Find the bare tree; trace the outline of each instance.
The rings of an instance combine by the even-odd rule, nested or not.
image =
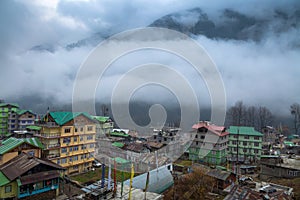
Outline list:
[[[243,103],[242,101],[237,101],[234,106],[230,108],[227,112],[227,116],[229,119],[229,123],[232,125],[237,126],[242,125],[246,125],[246,107]]]
[[[262,106],[258,108],[258,119],[257,117],[258,121],[258,130],[260,130],[264,127],[268,125],[271,125],[273,118],[273,116],[270,110],[267,108],[263,106]]]
[[[257,127],[257,108],[253,106],[249,106],[251,107],[248,107],[246,115],[247,121],[246,125],[248,126]]]
[[[295,103],[290,106],[290,111],[291,113],[294,117],[294,126],[295,134],[299,134],[298,133],[300,126],[300,105],[297,103]]]

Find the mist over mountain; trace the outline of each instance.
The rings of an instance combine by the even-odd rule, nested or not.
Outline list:
[[[203,35],[209,38],[213,39],[226,40],[230,39],[237,40],[246,40],[261,41],[266,37],[269,32],[273,32],[275,34],[281,34],[295,28],[299,28],[300,22],[300,10],[296,10],[291,13],[280,10],[273,10],[269,13],[267,13],[263,16],[259,16],[244,14],[236,10],[228,9],[221,10],[213,16],[210,16],[200,8],[195,8],[173,13],[172,13],[156,20],[148,26],[155,27],[161,27],[179,31],[192,36],[195,35]]]
[[[0,32],[0,64],[1,68],[0,79],[0,85],[5,86],[0,89],[0,98],[6,101],[19,103],[23,108],[27,108],[41,114],[46,112],[48,107],[52,110],[72,110],[72,95],[75,79],[81,65],[93,49],[102,41],[114,34],[134,28],[149,27],[162,27],[167,28],[185,33],[203,47],[216,65],[222,78],[226,92],[227,106],[232,106],[236,101],[241,100],[247,105],[262,106],[268,107],[276,117],[278,122],[291,120],[289,106],[295,102],[300,102],[299,80],[300,46],[300,3],[296,1],[279,2],[269,1],[255,1],[239,3],[235,1],[203,3],[196,1],[187,2],[177,1],[135,1],[129,4],[122,1],[110,2],[97,0],[93,1],[53,1],[49,2],[29,1],[2,1],[0,8],[0,22],[3,27]],[[96,100],[96,107],[110,104],[111,92],[119,78],[131,68],[127,66],[138,66],[145,63],[161,63],[180,71],[190,83],[201,102],[201,120],[208,120],[210,116],[210,103],[209,94],[204,94],[207,89],[200,77],[195,75],[186,62],[180,62],[167,54],[148,52],[142,52],[123,58],[118,58],[119,62],[113,63],[97,89]],[[147,101],[149,97],[154,98],[158,96],[163,100],[158,103],[165,103],[169,122],[177,122],[180,115],[180,109],[178,105],[170,100],[169,93],[155,93],[151,88],[147,91],[141,92],[136,99],[131,102],[130,106],[132,118],[139,124],[146,124],[148,119],[148,110],[151,105],[158,101]],[[165,78],[169,81],[175,81],[166,74]],[[140,77],[132,77],[133,81]],[[159,69],[154,75],[160,74]]]
[[[210,15],[200,8],[196,7],[196,8],[189,9],[172,13],[155,20],[147,26],[152,27],[157,27],[166,28],[181,32],[192,37],[199,36],[201,35],[211,39],[224,40],[236,40],[245,41],[250,40],[258,42],[262,41],[271,33],[277,35],[283,34],[293,29],[298,29],[300,25],[300,10],[295,8],[293,11],[288,11],[277,9],[271,10],[270,12],[258,16],[246,14],[229,8],[224,9]],[[95,46],[107,38],[118,32],[111,30],[106,30],[104,31],[98,32],[88,37],[65,45],[62,47],[70,51],[74,48],[79,48],[85,46]],[[45,44],[33,46],[30,50],[39,51],[47,51],[51,52],[55,51],[55,45]],[[298,48],[300,47],[300,41],[296,40],[291,45]]]

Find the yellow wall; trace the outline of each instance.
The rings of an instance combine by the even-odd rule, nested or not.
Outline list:
[[[96,128],[96,124],[87,124],[89,125],[80,126],[76,127],[71,125],[69,126],[63,126],[58,129],[53,127],[54,131],[47,130],[47,133],[55,133],[59,132],[60,136],[59,140],[60,146],[59,152],[60,156],[59,160],[66,157],[66,163],[61,163],[60,160],[60,165],[67,168],[66,174],[68,174],[77,171],[81,172],[85,169],[92,166],[93,157],[89,158],[85,158],[81,159],[81,155],[86,154],[93,153],[95,150],[95,143]],[[74,156],[78,154],[78,160],[69,161],[69,158]],[[78,146],[78,151],[69,151],[70,147],[75,147],[73,146]],[[52,139],[46,139],[45,143],[49,144]],[[67,152],[63,153],[61,148],[66,148]],[[70,133],[65,133],[65,129],[70,129]],[[64,142],[66,138],[70,139],[68,143]],[[86,145],[86,149],[81,149],[82,145]],[[73,169],[73,166],[75,166],[78,165],[78,169]],[[57,159],[53,159],[52,162],[57,163]],[[87,136],[92,137],[92,139],[87,140]],[[90,144],[94,144],[93,148],[90,148]],[[77,141],[74,142],[74,138],[77,138]],[[80,140],[82,136],[84,140]],[[90,131],[88,127],[92,128]],[[85,165],[84,163],[89,163]],[[48,128],[48,129],[52,129],[52,128]]]
[[[7,198],[16,197],[18,192],[17,182],[15,181],[12,182],[0,187],[0,198]],[[12,189],[10,193],[5,193],[5,187],[9,185],[13,186],[12,187]]]
[[[2,161],[1,159],[0,163],[3,164],[7,162],[17,156],[18,156],[18,152],[7,152],[9,153],[5,153],[2,157]]]

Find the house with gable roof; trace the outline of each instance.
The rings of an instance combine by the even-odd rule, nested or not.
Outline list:
[[[195,136],[193,141],[191,145],[188,150],[189,155],[189,159],[197,162],[206,163],[210,165],[218,165],[222,164],[226,162],[226,152],[228,140],[228,136],[229,134],[224,126],[218,126],[206,121],[200,121],[200,122],[192,126],[193,130],[192,134]]]

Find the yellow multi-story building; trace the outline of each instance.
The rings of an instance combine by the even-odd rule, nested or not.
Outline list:
[[[38,134],[34,135],[39,137],[44,146],[43,157],[48,159],[55,163],[60,165],[66,168],[65,174],[79,173],[89,170],[92,166],[92,161],[94,161],[95,143],[96,128],[96,124],[92,117],[86,113],[58,112],[49,112],[44,118],[42,122],[39,124],[41,128]]]

